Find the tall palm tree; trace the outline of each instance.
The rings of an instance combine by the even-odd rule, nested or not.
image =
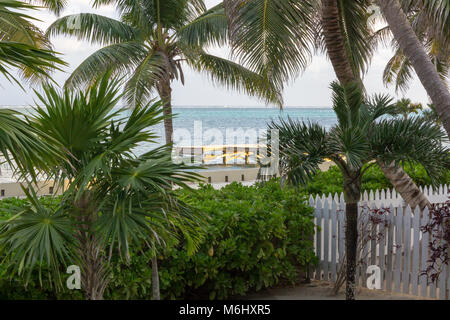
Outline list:
[[[376,47],[377,38],[368,24],[368,14],[371,1],[367,0],[359,0],[348,2],[342,0],[272,1],[257,0],[250,2],[243,2],[239,0],[224,0],[226,11],[230,26],[230,38],[234,53],[241,61],[252,61],[252,68],[272,79],[278,87],[282,87],[284,82],[298,75],[298,70],[306,68],[312,49],[326,52],[330,59],[338,79],[344,86],[356,82],[363,88],[362,77],[367,70]],[[405,200],[413,207],[420,205],[430,205],[424,195],[402,168],[379,164],[385,175]]]
[[[417,114],[420,112],[418,111],[423,109],[422,104],[418,103],[412,103],[411,99],[405,98],[403,98],[399,100],[395,104],[400,115],[401,115],[405,118],[407,118],[411,113]]]
[[[303,184],[312,178],[325,158],[330,158],[337,164],[344,178],[343,184],[346,207],[346,299],[355,299],[355,289],[356,253],[358,235],[357,230],[358,204],[361,198],[361,180],[367,168],[378,162],[389,164],[394,162],[397,167],[409,162],[415,162],[423,165],[432,179],[436,180],[439,175],[448,171],[450,167],[450,150],[442,144],[448,140],[445,134],[437,125],[419,118],[399,119],[384,117],[396,112],[396,107],[388,96],[377,96],[369,100],[365,100],[357,82],[344,88],[337,83],[333,83],[333,107],[339,123],[327,131],[318,124],[295,121],[290,119],[272,123],[268,128],[279,130],[280,157],[282,174],[289,183],[296,185]]]
[[[281,82],[296,76],[298,69],[305,68],[307,60],[300,58],[309,56],[312,48],[327,53],[331,61],[337,77],[343,86],[357,85],[363,89],[362,77],[369,65],[376,46],[376,40],[368,22],[371,0],[357,0],[353,1],[335,0],[286,1],[280,0],[269,1],[259,0],[248,2],[237,0],[224,0],[225,7],[231,30],[230,38],[235,54],[242,60],[248,60],[254,63],[253,69],[260,70],[259,73],[276,80],[276,86],[282,86]],[[393,164],[378,162],[380,167],[386,176],[407,203],[414,207],[418,205],[422,207],[429,205],[429,201],[402,168]],[[354,240],[357,230],[353,229],[354,235],[348,238]]]
[[[14,68],[19,70],[24,78],[32,81],[39,80],[48,80],[50,71],[66,64],[56,56],[49,41],[45,36],[42,31],[33,24],[36,19],[26,14],[24,11],[35,10],[39,8],[22,1],[12,0],[0,2],[0,74],[22,87],[16,76],[12,74],[10,68]],[[61,1],[51,0],[53,1],[34,1],[48,6],[55,11],[59,11],[62,5]]]
[[[61,92],[51,86],[45,86],[43,95],[37,94],[45,108],[37,107],[35,116],[30,119],[30,126],[44,133],[40,138],[45,141],[51,136],[58,147],[65,152],[65,157],[55,165],[55,174],[61,182],[69,181],[69,185],[58,208],[54,210],[46,209],[39,203],[32,188],[27,194],[31,204],[25,208],[16,208],[14,218],[6,222],[0,235],[0,241],[10,258],[12,274],[29,275],[34,268],[41,270],[44,265],[51,271],[51,279],[57,284],[61,284],[60,272],[63,266],[74,264],[80,265],[82,289],[87,299],[102,299],[104,291],[109,281],[109,263],[112,253],[118,251],[125,261],[129,260],[129,248],[136,243],[147,243],[151,248],[158,243],[163,244],[166,239],[175,239],[178,234],[186,234],[191,250],[195,249],[195,245],[200,233],[201,216],[179,201],[172,192],[172,186],[186,187],[186,182],[197,180],[197,174],[185,172],[186,166],[172,163],[170,146],[165,146],[138,156],[133,153],[140,143],[153,143],[156,137],[150,128],[163,119],[160,103],[136,107],[127,117],[126,110],[115,108],[120,98],[118,81],[110,81],[107,73],[86,92],[67,89]]]
[[[131,105],[148,102],[155,90],[164,102],[165,128],[166,142],[172,142],[173,125],[172,120],[172,82],[177,79],[184,83],[183,67],[184,63],[198,71],[208,74],[212,81],[231,89],[235,89],[280,105],[282,104],[279,89],[257,73],[231,61],[207,53],[205,49],[212,44],[223,45],[227,42],[227,22],[222,5],[207,10],[203,0],[95,0],[93,5],[115,4],[120,15],[120,21],[95,14],[82,14],[67,16],[59,19],[48,28],[47,34],[53,36],[62,34],[72,36],[106,46],[90,56],[75,70],[66,83],[70,87],[89,83],[93,77],[97,77],[106,71],[111,69],[117,74],[127,75],[127,82],[124,90],[127,101]]]
[[[412,27],[398,0],[377,0],[383,14],[400,48],[411,64],[435,106],[439,116],[448,134],[450,135],[450,91],[442,79]],[[450,33],[449,28],[450,23],[449,18],[450,3],[446,1],[420,0],[421,7],[424,12],[435,29],[435,34],[439,34],[445,39],[440,42],[449,46],[448,38]]]

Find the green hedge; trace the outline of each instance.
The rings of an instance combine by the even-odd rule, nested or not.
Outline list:
[[[342,176],[337,168],[333,167],[329,171],[318,173],[312,182],[300,192],[292,189],[281,189],[275,180],[260,186],[246,187],[235,183],[217,191],[208,186],[204,186],[194,193],[180,191],[180,196],[192,205],[203,211],[211,217],[207,232],[197,254],[188,257],[182,245],[161,252],[159,259],[162,297],[167,299],[186,298],[201,298],[222,299],[242,295],[261,288],[273,286],[280,281],[295,282],[298,278],[298,274],[302,267],[315,261],[311,242],[307,240],[313,234],[312,209],[303,204],[307,194],[342,192]],[[105,296],[106,299],[148,299],[151,295],[151,261],[149,252],[145,250],[135,250],[132,254],[132,263],[128,265],[116,259],[113,265],[113,277]],[[55,292],[45,278],[41,288],[36,274],[25,290],[22,280],[17,278],[11,281],[3,264],[0,264],[0,299],[82,299],[80,291]],[[363,189],[379,189],[392,187],[378,167],[371,167],[363,178]],[[406,168],[406,170],[418,185],[428,185],[430,181],[422,167]],[[0,200],[0,219],[5,219],[9,217],[5,209],[11,206],[22,206],[27,200],[11,199]],[[42,199],[47,206],[57,206],[59,199],[47,197]],[[440,182],[450,184],[450,173]],[[0,251],[0,261],[4,260]]]
[[[190,203],[210,216],[210,222],[206,229],[206,234],[197,253],[189,257],[181,244],[178,248],[171,248],[160,253],[159,261],[161,290],[162,297],[167,299],[186,298],[199,298],[222,299],[240,295],[285,281],[293,283],[299,279],[299,273],[306,264],[315,262],[311,237],[314,231],[313,210],[304,204],[306,198],[292,189],[281,189],[278,183],[270,182],[260,186],[247,187],[234,183],[218,191],[209,186],[204,186],[197,192],[180,191],[180,196]],[[149,299],[151,295],[151,263],[150,254],[144,250],[134,250],[131,265],[127,265],[117,260],[113,265],[113,275],[111,283],[105,295],[105,299]],[[10,283],[7,274],[0,272],[0,299],[30,299],[43,298],[56,299],[81,298],[79,292],[54,293],[45,281],[43,290],[37,281],[31,282],[25,291],[19,278]],[[8,200],[0,203],[0,212],[12,202],[17,205],[26,200]],[[50,199],[46,205],[54,205]]]
[[[343,192],[343,186],[342,188],[343,180],[342,175],[338,167],[334,166],[325,172],[319,172],[314,176],[314,180],[305,187],[301,188],[302,192],[309,194],[320,194],[339,193]],[[365,173],[362,180],[362,189],[366,190],[389,189],[393,188],[392,184],[387,180],[379,167],[375,165],[369,168]],[[431,181],[423,167],[419,165],[414,166],[406,166],[405,170],[418,186],[431,185]],[[439,184],[450,184],[450,170],[445,176],[440,179]]]
[[[228,186],[219,191],[209,186],[203,186],[194,194],[181,191],[181,196],[192,205],[203,211],[212,218],[206,230],[206,235],[197,254],[189,257],[182,248],[172,248],[163,253],[160,259],[160,277],[162,297],[168,299],[197,297],[196,298],[224,299],[233,296],[244,295],[250,291],[272,286],[283,280],[293,283],[298,280],[299,272],[307,263],[314,263],[316,259],[313,252],[313,244],[310,239],[314,232],[313,210],[303,203],[307,199],[294,190],[282,190],[275,181],[260,186],[248,187],[235,183]],[[133,279],[123,266],[115,271],[115,280],[108,289],[112,298],[119,298],[126,294],[131,297],[149,298],[151,290],[150,286],[151,272],[148,268],[151,258],[147,255],[141,255],[135,258],[129,269],[137,271],[137,277]]]

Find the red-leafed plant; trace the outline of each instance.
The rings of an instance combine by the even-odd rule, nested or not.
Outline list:
[[[449,250],[450,252],[450,200],[445,203],[437,204],[433,204],[430,214],[430,219],[429,223],[421,228],[421,231],[429,234],[429,251],[430,249],[429,257],[427,261],[428,264],[426,270],[422,271],[421,276],[427,276],[428,282],[430,283],[437,282],[441,273],[444,271],[444,266],[449,265],[450,261]]]

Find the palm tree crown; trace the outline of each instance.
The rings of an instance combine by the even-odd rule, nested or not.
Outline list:
[[[182,66],[184,62],[196,70],[207,73],[213,82],[223,85],[228,88],[239,90],[277,104],[281,105],[281,97],[278,89],[256,72],[234,62],[209,54],[204,49],[211,45],[224,45],[228,37],[227,22],[222,4],[207,11],[203,0],[139,0],[96,0],[93,5],[115,4],[120,15],[120,21],[95,14],[81,14],[63,17],[51,25],[47,31],[48,35],[65,34],[75,36],[79,39],[85,39],[105,46],[86,59],[73,73],[67,81],[67,85],[72,86],[89,83],[94,78],[112,69],[116,74],[126,74],[125,96],[129,105],[136,105],[142,102],[148,102],[155,90],[164,102],[165,115],[171,115],[171,83],[175,78],[184,83],[184,78]],[[170,118],[166,118],[166,141],[170,143],[173,126]]]
[[[279,130],[282,173],[292,183],[298,185],[307,182],[319,168],[319,164],[326,158],[332,159],[341,170],[349,183],[356,184],[364,172],[364,167],[375,160],[384,163],[395,162],[398,166],[408,162],[422,163],[431,178],[436,178],[450,166],[449,149],[442,144],[447,140],[446,134],[439,127],[420,118],[398,119],[388,117],[398,114],[398,109],[389,97],[377,95],[373,98],[368,100],[364,99],[359,88],[352,86],[345,88],[333,82],[333,107],[338,119],[338,124],[328,131],[317,124],[307,123],[291,120],[271,123],[270,128]],[[346,201],[358,201],[361,194],[357,193]],[[351,195],[345,185],[347,196]]]

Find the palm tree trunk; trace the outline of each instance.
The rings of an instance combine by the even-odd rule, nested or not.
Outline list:
[[[158,266],[157,257],[155,256],[153,256],[151,261],[152,263],[152,299],[155,300],[160,300],[160,292],[159,277]]]
[[[426,207],[431,206],[430,202],[424,194],[420,190],[414,182],[400,166],[396,168],[394,164],[386,165],[380,161],[378,161],[378,164],[387,179],[392,183],[394,187],[400,194],[406,203],[413,209],[417,206],[422,210]]]
[[[157,86],[158,93],[163,103],[163,113],[165,117],[164,122],[166,143],[173,143],[173,131],[172,108],[172,93],[171,84],[168,76],[167,79],[163,79]]]
[[[346,228],[345,232],[346,258],[346,300],[355,300],[356,278],[356,269],[357,249],[358,229],[357,231],[358,219],[358,203],[346,203]]]
[[[418,39],[407,18],[398,0],[377,0],[383,14],[387,21],[391,30],[401,49],[413,66],[420,80],[434,104],[438,114],[449,136],[450,136],[450,93],[438,73],[426,52],[423,46]]]
[[[93,208],[90,202],[90,198],[88,194],[84,194],[75,204],[77,212],[75,217],[78,222],[78,230],[74,233],[78,243],[78,257],[81,269],[81,281],[82,289],[85,295],[85,300],[103,300],[104,292],[109,282],[108,277],[108,273],[103,254],[103,248],[99,243],[92,231],[92,226],[94,222]]]
[[[338,79],[343,86],[347,86],[351,83],[360,83],[360,81],[354,73],[348,56],[345,49],[345,43],[342,34],[342,29],[340,25],[338,0],[322,0],[322,23],[327,51]],[[390,174],[386,176],[403,198],[411,207],[415,207],[419,203],[423,205],[425,196],[417,187],[412,179],[406,173],[402,168],[397,168],[389,166],[389,168],[386,172],[390,173],[395,171],[396,175]],[[400,185],[395,178],[400,174],[403,182]]]
[[[343,86],[347,86],[349,84],[358,80],[354,74],[345,48],[345,42],[342,34],[342,30],[339,19],[339,9],[337,0],[322,0],[322,24],[328,55],[335,71],[336,75]]]
[[[346,227],[345,231],[346,259],[346,300],[355,300],[356,278],[357,243],[358,241],[358,206],[361,196],[361,173],[356,173],[351,175],[351,176],[344,174],[344,194],[346,205]]]

